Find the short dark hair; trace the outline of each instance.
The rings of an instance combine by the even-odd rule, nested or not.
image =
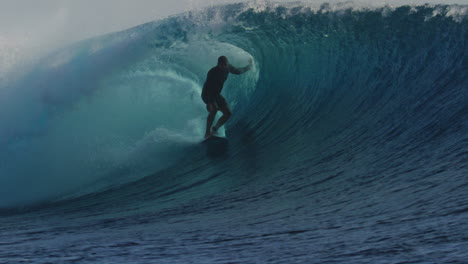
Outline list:
[[[228,60],[226,56],[220,56],[218,59],[218,65],[225,64],[223,65],[227,65],[228,64]]]

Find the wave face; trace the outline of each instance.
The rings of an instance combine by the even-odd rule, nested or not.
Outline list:
[[[43,217],[59,225],[56,234],[76,241],[96,239],[103,250],[66,243],[58,247],[69,256],[82,251],[99,255],[108,260],[131,260],[130,256],[115,255],[114,247],[173,263],[196,259],[202,262],[226,263],[229,259],[244,262],[377,262],[386,260],[423,262],[432,260],[459,261],[466,259],[468,211],[468,132],[467,23],[465,6],[428,6],[370,9],[337,8],[326,4],[317,9],[300,6],[272,6],[251,8],[248,4],[237,4],[190,13],[78,43],[45,57],[33,68],[0,88],[0,204],[7,227],[26,215]],[[230,76],[223,91],[234,113],[225,130],[229,143],[227,150],[213,158],[201,143],[207,113],[199,96],[206,73],[220,55],[226,55],[234,66],[244,66],[250,57],[254,57],[255,69],[241,76]],[[45,236],[49,229],[34,220],[18,237]],[[51,239],[44,246],[51,251],[58,250]],[[57,221],[58,213],[67,215],[68,223]],[[66,233],[72,227],[89,235]],[[31,243],[8,238],[15,245]]]

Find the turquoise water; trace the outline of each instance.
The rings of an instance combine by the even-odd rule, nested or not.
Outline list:
[[[467,29],[465,6],[425,6],[356,10],[344,9],[332,10],[328,4],[315,11],[305,7],[272,7],[260,10],[250,9],[248,5],[236,4],[188,13],[77,43],[48,55],[9,82],[0,83],[0,208],[0,262],[11,263],[241,263],[439,263],[444,262],[463,263],[467,258],[468,187],[467,148],[468,143]],[[216,157],[201,143],[207,113],[199,95],[207,73],[219,55],[226,55],[234,66],[244,66],[252,57],[255,68],[242,76],[230,76],[223,91],[235,113],[223,132],[228,138],[228,146]]]

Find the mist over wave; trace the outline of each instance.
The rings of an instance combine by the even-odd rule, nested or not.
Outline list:
[[[157,170],[168,166],[181,157],[188,147],[198,144],[203,134],[206,111],[200,98],[201,88],[207,70],[214,65],[220,52],[231,57],[231,64],[247,63],[249,54],[238,47],[212,39],[204,32],[206,27],[195,27],[184,18],[173,18],[166,21],[149,23],[130,30],[80,42],[53,53],[39,61],[29,72],[19,75],[14,82],[3,82],[1,101],[1,123],[0,136],[2,169],[2,206],[7,206],[12,202],[29,203],[67,193],[79,187],[92,186],[91,190],[99,189],[97,182],[104,182],[102,186],[107,187],[144,176]],[[254,89],[257,75],[253,72],[235,81],[242,86],[235,90],[230,93],[241,100]],[[233,99],[232,107],[238,103]]]

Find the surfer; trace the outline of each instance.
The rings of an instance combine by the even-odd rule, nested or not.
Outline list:
[[[207,120],[205,139],[215,134],[220,127],[229,119],[232,113],[225,99],[221,94],[224,85],[229,73],[239,75],[249,70],[252,66],[252,59],[249,60],[249,64],[245,67],[241,68],[236,68],[229,64],[227,57],[221,55],[218,59],[218,65],[209,70],[206,80],[203,87],[202,98],[206,105],[209,113]],[[218,121],[215,126],[211,127],[214,121],[217,111],[221,111],[223,115]]]

